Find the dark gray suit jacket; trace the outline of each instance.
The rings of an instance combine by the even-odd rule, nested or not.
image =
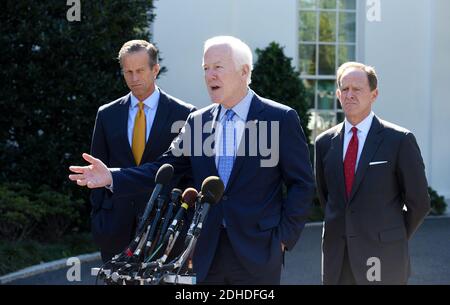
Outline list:
[[[380,119],[375,115],[360,157],[350,198],[347,200],[345,193],[343,161],[343,143],[344,123],[340,124],[319,135],[316,141],[316,177],[319,199],[325,214],[322,242],[322,280],[324,284],[337,284],[340,277],[345,245],[348,249],[349,261],[357,284],[399,284],[406,283],[409,276],[409,264],[408,241],[420,225],[430,209],[430,202],[422,157],[414,135],[405,129]],[[380,260],[381,282],[368,282],[367,273],[372,266],[367,260],[373,256]],[[405,212],[403,205],[407,208]]]

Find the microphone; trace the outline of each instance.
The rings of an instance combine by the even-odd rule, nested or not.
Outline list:
[[[179,209],[165,235],[162,241],[162,245],[169,241],[169,240],[172,234],[173,235],[179,226],[181,220],[185,214],[188,208],[192,208],[194,206],[198,193],[194,188],[188,188],[183,192],[182,197],[182,203]],[[166,254],[168,254],[167,252],[166,250]]]
[[[152,269],[156,267],[160,266],[165,262],[169,255],[180,233],[180,225],[183,218],[188,208],[192,208],[194,206],[198,193],[194,188],[188,188],[183,192],[181,201],[181,205],[173,219],[173,220],[160,244],[159,242],[159,247],[161,247],[167,243],[168,243],[163,255],[157,260],[152,262],[146,262],[142,264],[142,269]]]
[[[200,202],[203,206],[199,217],[199,221],[195,229],[194,234],[195,237],[198,237],[202,228],[204,221],[205,221],[211,205],[218,203],[222,197],[224,190],[224,186],[223,182],[219,177],[215,176],[210,176],[203,181],[200,194]]]
[[[156,185],[154,189],[148,202],[142,218],[137,231],[141,231],[145,227],[145,223],[150,214],[153,207],[155,201],[159,195],[164,186],[169,183],[173,175],[174,169],[172,165],[168,164],[163,164],[159,169],[155,177],[155,181]]]
[[[219,202],[223,194],[224,190],[224,185],[222,181],[219,177],[215,176],[211,176],[206,178],[203,182],[201,187],[201,191],[198,196],[198,203],[200,207],[198,211],[197,215],[195,215],[188,232],[185,241],[185,248],[189,245],[190,241],[194,236],[198,237],[202,228],[204,222],[209,211],[210,206]]]
[[[164,236],[164,234],[165,234],[174,210],[180,200],[182,196],[182,192],[180,189],[174,188],[171,193],[171,199],[170,201],[164,217],[162,218],[164,219],[160,233],[160,236]],[[165,239],[161,239],[161,241],[163,240]]]
[[[194,231],[194,230],[198,223],[202,206],[199,201],[199,194],[196,198],[195,203],[195,208],[193,217],[190,225],[186,235],[185,242],[185,247],[187,247],[191,238],[192,238]]]
[[[145,229],[148,225],[149,220],[149,216],[153,208],[155,202],[164,186],[169,183],[173,175],[174,169],[172,165],[168,164],[163,164],[158,170],[155,177],[155,187],[147,204],[144,212],[136,232],[135,238],[128,247],[123,253],[127,257],[131,257],[136,249],[140,241],[142,235]]]
[[[146,244],[144,250],[144,255],[149,252],[151,248],[154,241],[154,236],[157,226],[159,220],[161,216],[161,212],[164,204],[166,200],[166,196],[164,195],[159,195],[157,201],[158,201],[157,208],[153,221],[152,225],[150,226],[150,230],[148,235],[147,237]],[[139,256],[140,252],[141,251],[137,252],[135,250],[135,255]]]
[[[183,266],[187,258],[191,253],[195,247],[197,239],[203,226],[203,223],[206,219],[210,206],[215,204],[220,201],[224,191],[224,185],[221,179],[216,176],[210,176],[205,179],[202,184],[201,191],[196,199],[199,199],[199,206],[200,211],[195,210],[198,215],[194,215],[194,219],[191,224],[189,231],[192,229],[191,235],[188,235],[185,240],[185,246],[186,248],[182,254],[171,262],[157,267],[157,270],[161,272],[173,270],[177,269]]]

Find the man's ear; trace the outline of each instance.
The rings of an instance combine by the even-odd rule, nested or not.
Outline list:
[[[341,92],[339,88],[337,89],[336,90],[336,95],[339,100],[341,100]]]
[[[372,100],[372,102],[374,102],[378,96],[379,92],[378,93],[378,88],[377,88],[371,92]]]
[[[158,75],[160,71],[160,66],[159,64],[155,64],[152,68],[152,70],[155,75],[155,80]]]
[[[250,69],[249,65],[245,64],[242,67],[242,68],[241,72],[243,77],[247,78],[250,72]]]

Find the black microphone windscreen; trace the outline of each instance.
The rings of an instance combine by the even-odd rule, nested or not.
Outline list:
[[[210,176],[205,179],[202,184],[201,191],[202,196],[201,201],[202,203],[206,202],[210,204],[215,204],[220,201],[221,198],[223,194],[225,188],[223,182],[219,177],[215,176]]]
[[[182,197],[182,201],[188,204],[189,208],[192,208],[194,205],[198,195],[198,191],[193,188],[188,188],[183,192]]]
[[[175,203],[177,203],[182,194],[182,191],[180,189],[176,188],[174,188],[171,193],[171,201]]]
[[[164,185],[169,183],[173,175],[174,169],[172,165],[165,163],[167,164],[163,164],[159,169],[156,174],[155,181],[156,184],[160,184]]]

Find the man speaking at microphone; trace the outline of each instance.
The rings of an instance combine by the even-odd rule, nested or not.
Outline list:
[[[199,189],[204,179],[210,176],[218,176],[224,181],[225,189],[221,201],[212,206],[197,243],[193,259],[198,284],[279,284],[284,251],[292,249],[299,238],[311,206],[314,187],[313,173],[306,141],[298,115],[293,109],[273,101],[260,97],[250,89],[252,65],[252,54],[250,48],[239,39],[229,36],[218,36],[207,40],[204,45],[203,66],[206,85],[213,104],[190,114],[180,134],[173,142],[169,150],[155,162],[128,169],[109,169],[99,160],[87,154],[83,154],[84,159],[89,162],[89,166],[71,166],[70,170],[75,173],[68,177],[79,185],[94,188],[109,186],[116,197],[149,190],[154,183],[155,174],[162,164],[169,163],[175,168],[175,175],[192,174],[195,188]],[[267,160],[267,146],[271,145],[270,160]],[[283,184],[287,191],[283,197]]]

